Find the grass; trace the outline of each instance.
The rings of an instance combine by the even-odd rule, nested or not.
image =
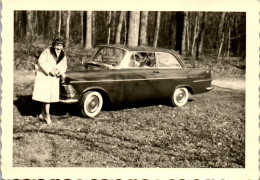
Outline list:
[[[189,168],[193,167],[200,168],[225,168],[241,168],[245,167],[245,96],[244,92],[223,90],[217,89],[207,93],[194,96],[184,107],[172,107],[169,102],[155,102],[151,104],[144,104],[126,105],[122,107],[105,108],[97,117],[93,119],[83,118],[77,105],[65,105],[57,103],[52,105],[52,116],[54,123],[50,125],[40,122],[37,118],[37,114],[40,110],[40,104],[36,103],[31,100],[31,87],[23,85],[15,85],[14,102],[13,151],[13,165],[16,167],[134,167]]]

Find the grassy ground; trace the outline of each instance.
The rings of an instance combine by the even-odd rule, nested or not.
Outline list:
[[[77,105],[71,105],[53,104],[52,109],[52,116],[54,123],[50,125],[45,124],[37,119],[37,115],[40,110],[40,104],[36,103],[31,100],[31,86],[25,84],[15,85],[14,99],[13,154],[13,165],[20,167],[107,167],[173,167],[171,168],[190,167],[245,167],[245,95],[243,91],[234,91],[219,89],[204,94],[193,96],[186,106],[176,108],[171,106],[169,102],[156,102],[152,104],[132,105],[128,105],[123,107],[105,108],[97,118],[93,119],[82,118]]]

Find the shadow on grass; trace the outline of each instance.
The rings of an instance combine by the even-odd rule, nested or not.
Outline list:
[[[17,100],[15,100],[13,104],[15,105],[22,116],[32,116],[36,117],[40,114],[42,106],[42,103],[37,101],[32,100],[32,96],[30,95],[27,95],[23,96],[17,96]],[[127,109],[138,108],[152,106],[164,105],[173,107],[172,106],[171,102],[168,98],[167,100],[155,100],[147,101],[143,102],[129,103],[118,105],[105,104],[102,110],[103,111],[113,111]],[[72,116],[76,116],[83,117],[81,113],[79,105],[77,103],[75,104],[52,103],[51,103],[50,113],[53,115],[59,116],[63,116],[68,114]],[[193,100],[191,98],[188,103]]]
[[[31,95],[28,95],[24,96],[17,96],[17,100],[16,100],[12,103],[15,105],[22,116],[32,116],[36,117],[40,114],[42,106],[42,103],[37,101],[32,100],[32,96]],[[51,103],[50,113],[53,115],[55,115],[60,116],[65,115],[68,113],[72,116],[82,116],[79,109],[78,104],[69,104],[55,103]]]
[[[154,100],[140,102],[136,102],[128,103],[117,105],[108,105],[104,106],[103,111],[117,110],[130,109],[135,108],[139,108],[151,106],[157,106],[161,105],[173,107],[172,103],[171,103],[170,99],[158,99]],[[187,104],[188,103],[194,100],[188,100]]]

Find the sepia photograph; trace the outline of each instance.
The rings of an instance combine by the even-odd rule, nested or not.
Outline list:
[[[9,14],[8,22],[6,16],[2,16],[2,56],[7,58],[2,58],[2,124],[2,146],[1,157],[6,156],[2,161],[1,169],[5,178],[73,178],[130,179],[134,178],[143,179],[197,178],[197,174],[207,178],[240,179],[256,177],[259,145],[258,110],[257,96],[253,97],[258,91],[258,41],[253,42],[259,30],[259,12],[253,13],[246,7],[221,9],[203,8],[149,8],[142,6],[135,8],[110,8],[98,8],[94,5],[84,8],[66,1],[62,7],[57,6],[57,2],[50,8],[36,6],[19,8],[4,1],[9,5],[6,10],[2,7],[3,15]],[[253,15],[257,15],[255,24],[258,29],[252,32],[250,19]],[[179,176],[174,176],[172,172],[180,172]],[[11,29],[5,30],[5,22]],[[121,170],[120,176],[114,175]],[[230,171],[233,176],[227,177]],[[47,177],[45,172],[51,172]]]

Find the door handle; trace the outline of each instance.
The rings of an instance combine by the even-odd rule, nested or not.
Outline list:
[[[160,73],[160,71],[158,70],[156,70],[152,72],[156,73]]]

